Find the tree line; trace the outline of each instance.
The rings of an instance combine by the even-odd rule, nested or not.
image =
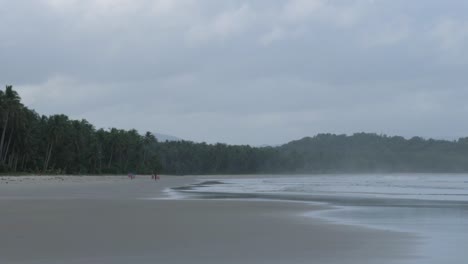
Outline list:
[[[373,172],[468,172],[468,138],[462,138],[453,141],[428,139],[417,137],[406,139],[402,137],[362,133],[350,135],[320,134],[313,137],[308,137],[276,147],[254,147],[246,145],[209,144],[186,141],[172,141],[160,142],[150,131],[140,135],[136,130],[110,129],[97,129],[85,120],[73,120],[62,114],[46,116],[39,114],[23,105],[19,96],[12,86],[6,86],[5,90],[0,90],[0,173],[71,174],[125,174],[129,172],[141,174],[149,174],[153,172],[181,175],[190,174],[245,174],[268,173],[339,173],[350,172],[354,173]]]
[[[141,136],[136,130],[124,130],[113,128],[108,130],[98,129],[85,120],[72,120],[63,114],[47,116],[39,114],[23,105],[17,92],[13,90],[12,86],[6,86],[5,90],[0,92],[0,115],[1,120],[0,127],[0,172],[7,173],[25,172],[29,173],[58,174],[121,174],[129,172],[150,173],[161,168],[156,155],[157,141],[154,135],[149,132]]]

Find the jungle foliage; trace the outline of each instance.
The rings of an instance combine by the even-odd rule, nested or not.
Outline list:
[[[189,174],[244,174],[267,173],[330,173],[351,172],[355,173],[370,172],[468,172],[468,138],[461,138],[455,141],[426,139],[415,137],[408,139],[401,137],[362,133],[351,135],[320,134],[313,137],[308,137],[276,147],[259,147],[198,143],[187,141],[175,141],[159,142],[150,131],[140,135],[136,130],[108,129],[97,129],[85,120],[73,120],[62,114],[47,116],[39,114],[23,105],[19,96],[12,86],[6,86],[5,90],[0,91],[0,173],[82,174],[125,174],[129,172],[144,174],[155,172],[180,175]]]

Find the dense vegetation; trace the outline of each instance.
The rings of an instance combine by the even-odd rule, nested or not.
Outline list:
[[[85,120],[71,120],[65,115],[42,116],[24,106],[17,93],[10,85],[0,92],[0,173],[44,173],[89,174],[124,174],[130,172],[145,174],[155,171],[170,174],[236,174],[259,173],[319,173],[342,172],[468,172],[468,137],[453,141],[426,139],[416,137],[409,139],[372,134],[360,133],[349,136],[345,135],[321,134],[311,138],[309,137],[277,147],[232,146],[223,144],[214,145],[184,141],[166,142],[159,142],[150,131],[141,136],[136,130],[107,129],[97,129]]]

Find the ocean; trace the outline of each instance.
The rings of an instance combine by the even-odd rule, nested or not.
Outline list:
[[[195,184],[173,189],[169,192],[181,198],[238,199],[258,199],[295,201],[328,204],[331,209],[311,212],[303,215],[305,217],[318,218],[340,224],[363,226],[370,228],[415,234],[419,242],[415,245],[414,258],[396,261],[395,263],[414,264],[434,264],[439,263],[450,264],[466,263],[468,244],[468,174],[367,174],[363,175],[349,174],[338,174],[336,175],[300,175],[230,176],[232,177],[214,176],[209,179],[204,179]]]

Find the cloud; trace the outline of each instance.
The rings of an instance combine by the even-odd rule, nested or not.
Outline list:
[[[289,0],[283,8],[281,17],[286,21],[290,23],[300,23],[306,20],[318,22],[340,27],[347,27],[354,26],[359,20],[369,4],[369,2],[363,1],[338,1],[316,0]]]
[[[321,132],[350,133],[360,131],[450,138],[468,133],[468,126],[463,125],[467,111],[464,101],[466,97],[466,62],[465,48],[468,38],[466,8],[468,4],[459,2],[448,5],[436,0],[427,0],[422,10],[418,1],[318,0],[227,0],[223,1],[207,0],[42,0],[0,1],[0,53],[2,81],[15,85],[27,105],[44,114],[64,113],[74,118],[85,118],[100,127],[136,128],[140,130],[161,131],[197,141],[262,144],[275,144]]]
[[[21,96],[23,101],[26,105],[39,111],[43,114],[57,114],[56,108],[67,108],[70,115],[74,116],[87,109],[96,107],[106,103],[105,98],[113,91],[107,86],[96,84],[84,83],[74,79],[69,76],[56,75],[49,78],[49,79],[42,83],[27,85],[20,85],[15,87]]]
[[[325,6],[325,1],[321,0],[289,0],[285,5],[283,11],[283,16],[286,20],[294,22],[306,19],[313,15]]]
[[[227,38],[234,35],[239,34],[248,29],[249,24],[255,19],[255,15],[248,4],[242,4],[241,6],[218,13],[213,18],[194,25],[188,31],[187,37],[190,42],[204,42]]]
[[[260,43],[263,45],[268,45],[272,43],[273,42],[283,39],[285,36],[286,35],[284,31],[285,30],[280,27],[275,27],[268,32],[260,37]]]
[[[450,18],[446,18],[437,22],[432,30],[432,35],[438,42],[441,48],[445,50],[459,51],[460,49],[464,49],[467,43],[468,39],[468,21],[458,21],[454,19]]]
[[[398,20],[394,21],[385,25],[381,25],[377,28],[372,30],[375,32],[366,32],[366,36],[363,39],[363,44],[369,47],[390,46],[399,44],[403,42],[409,38],[412,32],[410,27],[407,22],[403,18]]]

